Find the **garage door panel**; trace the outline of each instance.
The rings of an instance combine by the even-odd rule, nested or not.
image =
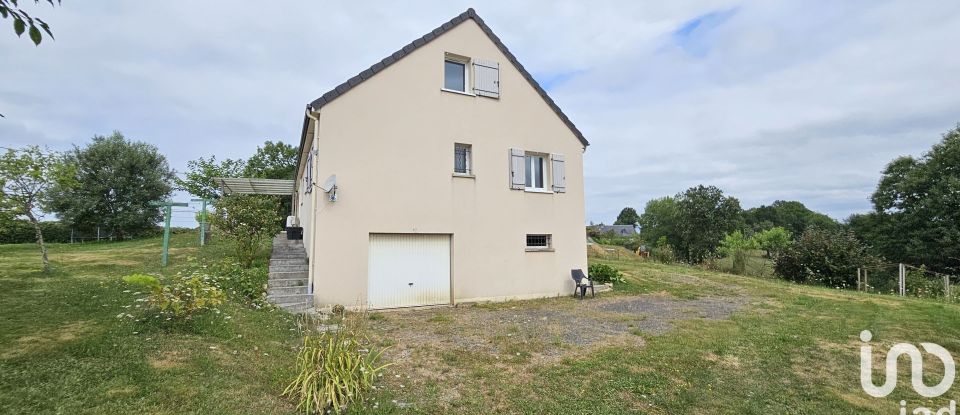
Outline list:
[[[368,265],[368,308],[374,309],[446,304],[450,303],[450,235],[398,234],[370,234]]]

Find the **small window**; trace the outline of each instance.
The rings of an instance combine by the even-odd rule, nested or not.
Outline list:
[[[466,62],[448,59],[446,59],[444,63],[444,89],[462,92],[466,92],[467,75],[466,68]]]
[[[526,246],[527,250],[548,250],[552,248],[551,234],[526,234]]]
[[[472,159],[471,161],[472,146],[468,144],[455,143],[454,166],[454,173],[459,174],[468,175],[472,174]]]
[[[536,154],[527,154],[525,157],[525,185],[528,190],[544,190],[544,179],[545,171],[544,156]]]

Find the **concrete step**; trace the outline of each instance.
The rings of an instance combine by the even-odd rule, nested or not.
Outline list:
[[[270,265],[269,272],[273,273],[280,272],[308,272],[309,270],[307,264],[300,264],[296,265]]]
[[[312,302],[313,297],[312,294],[301,293],[297,294],[283,294],[274,296],[268,295],[267,298],[268,300],[277,304],[291,303],[306,302]]]
[[[295,250],[304,251],[305,249],[304,245],[300,244],[273,244],[271,250]]]
[[[308,294],[308,288],[306,284],[302,285],[290,286],[276,287],[272,287],[268,288],[267,292],[268,298],[272,298],[277,296],[302,294]]]
[[[285,279],[268,279],[268,288],[290,287],[299,286],[306,286],[309,282],[307,278],[289,278]]]
[[[305,261],[306,257],[304,253],[287,253],[284,252],[280,253],[271,253],[271,259],[279,259],[296,260],[300,260]]]
[[[306,271],[282,271],[274,272],[270,271],[268,275],[268,279],[280,279],[297,278],[301,278],[305,279],[309,277],[308,272]]]
[[[312,304],[302,302],[300,303],[276,304],[276,306],[285,310],[289,312],[297,314],[306,313],[310,313],[314,308]]]
[[[296,259],[270,259],[270,266],[277,265],[293,265],[308,264],[305,258],[301,259],[300,258]]]

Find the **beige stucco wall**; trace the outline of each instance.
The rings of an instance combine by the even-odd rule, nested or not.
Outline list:
[[[317,305],[340,304],[363,307],[366,296],[369,233],[452,233],[452,289],[456,302],[465,302],[564,295],[572,292],[571,269],[586,268],[582,161],[584,146],[473,21],[468,20],[323,107],[319,113],[314,178],[319,183],[332,173],[338,176],[339,199],[335,204],[317,196],[306,238],[312,238],[310,261]],[[566,161],[567,193],[545,194],[509,189],[509,148],[565,155]],[[500,62],[501,99],[468,96],[442,91],[444,52]],[[473,179],[452,176],[454,148],[456,142],[472,144]],[[554,252],[525,252],[525,235],[529,233],[552,233]]]

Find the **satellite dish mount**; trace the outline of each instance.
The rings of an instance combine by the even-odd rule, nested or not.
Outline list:
[[[337,191],[336,176],[335,174],[328,177],[325,181],[323,185],[319,186],[321,190],[328,194],[328,200],[331,202],[335,202],[337,199]]]

